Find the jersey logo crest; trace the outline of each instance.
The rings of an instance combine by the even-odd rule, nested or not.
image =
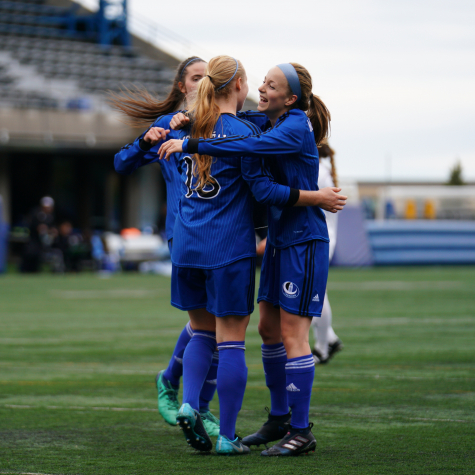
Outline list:
[[[312,301],[317,302],[319,302],[320,301],[318,293],[313,297]]]
[[[299,289],[297,285],[292,282],[288,281],[283,284],[282,288],[284,295],[288,298],[294,298],[298,297],[299,293]]]

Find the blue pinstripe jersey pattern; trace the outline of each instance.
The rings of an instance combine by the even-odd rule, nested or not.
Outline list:
[[[319,157],[311,125],[305,112],[298,109],[294,109],[281,116],[273,128],[268,121],[265,131],[254,135],[236,135],[223,138],[206,139],[200,138],[198,142],[198,149],[199,153],[222,157],[242,154],[253,156],[265,157],[266,161],[275,180],[279,183],[303,190],[318,190]],[[275,248],[285,248],[293,245],[311,240],[318,240],[329,241],[327,228],[324,213],[319,207],[309,207],[283,208],[276,206],[270,206],[268,212],[269,227],[268,234],[269,241]],[[262,115],[257,112],[256,119],[262,125]],[[190,141],[184,140],[183,146],[186,151]],[[243,116],[254,121],[252,115]]]
[[[175,225],[172,255],[172,261],[175,265],[183,267],[193,267],[209,269],[221,267],[237,260],[256,255],[256,245],[252,214],[252,195],[259,201],[268,204],[273,204],[284,207],[290,197],[290,188],[276,183],[260,158],[252,158],[245,156],[224,157],[214,160],[211,167],[211,174],[219,185],[205,186],[205,196],[201,196],[195,189],[196,179],[191,172],[192,163],[190,154],[182,153],[180,157],[182,173],[182,193]],[[216,125],[214,135],[218,137],[255,133],[259,131],[256,126],[231,114],[222,114]]]
[[[181,173],[178,168],[179,164],[173,155],[170,161],[162,160],[160,163],[162,174],[166,183],[167,201],[166,232],[167,241],[172,239],[176,216],[178,209],[178,204],[182,193],[181,186]],[[128,175],[138,168],[158,161],[159,159],[157,152],[161,142],[154,146],[149,150],[143,150],[140,146],[140,139],[142,139],[149,129],[146,129],[133,143],[125,145],[115,156],[114,161],[115,168],[118,173]],[[161,127],[169,130],[170,120],[176,113],[171,113],[158,118],[151,127]],[[168,137],[177,139],[185,137],[188,133],[187,128],[180,131],[171,130]]]

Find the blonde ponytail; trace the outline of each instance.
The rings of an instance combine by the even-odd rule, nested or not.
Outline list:
[[[245,72],[240,62],[229,56],[217,56],[209,61],[207,68],[206,75],[200,82],[195,99],[189,110],[189,114],[192,118],[193,122],[191,133],[191,138],[211,138],[215,129],[217,123],[220,116],[220,109],[216,103],[216,97],[226,97],[231,93],[232,86],[239,77],[245,76]],[[199,190],[204,188],[206,184],[212,181],[211,175],[211,167],[213,158],[211,156],[195,154],[193,158],[195,163],[194,170],[194,175],[199,177],[195,188]]]

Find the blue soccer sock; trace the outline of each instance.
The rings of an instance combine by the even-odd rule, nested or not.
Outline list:
[[[216,336],[214,332],[195,330],[193,336],[185,350],[183,358],[183,404],[188,403],[195,410],[199,411],[199,397],[206,377],[209,371],[216,346]]]
[[[213,355],[212,363],[205,381],[202,388],[200,395],[199,402],[200,408],[200,412],[209,412],[209,403],[213,398],[217,388],[217,377],[219,358],[219,353],[217,350]]]
[[[289,413],[289,407],[286,388],[286,371],[287,355],[283,343],[269,345],[262,344],[262,358],[266,382],[266,384],[270,391],[271,401],[271,409],[270,414],[274,416],[284,415]]]
[[[185,349],[191,339],[193,335],[193,331],[191,327],[190,322],[188,322],[182,331],[177,341],[172,357],[166,370],[163,372],[162,377],[166,380],[170,382],[172,386],[179,387],[180,379],[183,373],[183,357]]]
[[[245,350],[244,341],[229,341],[218,344],[219,354],[219,362],[217,380],[217,386],[220,404],[220,434],[225,436],[232,440],[235,440],[235,429],[237,417],[242,405],[247,379],[247,369],[245,359]]]
[[[304,356],[290,359],[288,359],[285,368],[286,376],[286,380],[289,405],[292,411],[291,420],[291,428],[302,429],[309,427],[309,416],[311,393],[315,370],[315,364],[312,354]]]

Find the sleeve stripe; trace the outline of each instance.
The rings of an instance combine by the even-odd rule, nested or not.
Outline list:
[[[241,122],[247,126],[256,134],[262,133],[258,127],[236,116],[236,120],[240,121]]]
[[[222,144],[237,141],[244,140],[250,137],[255,137],[266,134],[272,130],[279,127],[285,120],[288,117],[284,117],[281,122],[275,125],[274,128],[267,130],[267,131],[248,136],[244,136],[240,135],[225,137],[213,139],[203,139],[207,141],[204,143],[213,144]],[[199,143],[202,143],[203,138],[199,138]]]

